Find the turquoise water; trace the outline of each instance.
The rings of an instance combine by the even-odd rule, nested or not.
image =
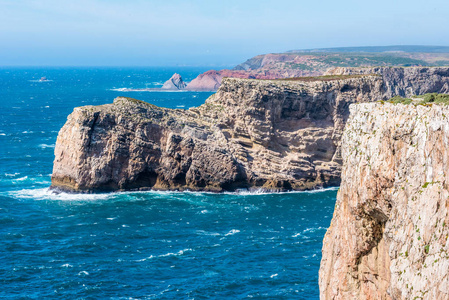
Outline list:
[[[323,235],[330,222],[335,202],[336,190],[312,192],[274,194],[224,194],[157,192],[120,193],[89,195],[65,194],[52,194],[48,190],[57,133],[75,106],[111,103],[114,97],[123,95],[140,99],[162,107],[187,108],[202,104],[211,93],[189,92],[119,92],[120,88],[135,88],[158,87],[176,71],[189,81],[205,70],[200,68],[33,68],[1,68],[0,73],[0,239],[0,279],[1,283],[0,298],[47,299],[229,299],[318,299],[318,273]],[[44,76],[48,78],[46,83],[37,80]]]

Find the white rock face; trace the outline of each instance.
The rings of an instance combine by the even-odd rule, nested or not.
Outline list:
[[[350,116],[342,137],[342,154],[343,160],[342,181],[332,222],[323,242],[323,255],[320,271],[320,293],[322,299],[449,299],[449,190],[449,107],[441,105],[426,106],[420,105],[370,103],[350,105]]]
[[[183,80],[180,74],[175,73],[171,78],[164,83],[161,89],[168,90],[182,90],[182,89],[186,88],[187,85]]]

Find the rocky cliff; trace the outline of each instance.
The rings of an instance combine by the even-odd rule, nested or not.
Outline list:
[[[340,170],[339,141],[348,113],[348,104],[355,102],[365,102],[377,98],[383,85],[380,76],[363,76],[357,75],[290,81],[281,81],[238,79],[224,79],[222,87],[200,107],[187,110],[176,110],[160,108],[144,102],[128,98],[118,98],[111,104],[100,106],[89,106],[76,108],[60,132],[56,143],[52,187],[70,191],[104,191],[147,188],[162,189],[222,191],[240,188],[261,188],[269,190],[300,190],[339,184]]]
[[[343,159],[342,180],[331,225],[326,234],[323,244],[323,255],[320,271],[320,291],[322,299],[449,299],[449,227],[449,176],[449,107],[442,105],[410,105],[382,103],[352,104],[350,116],[342,137],[342,155]]]
[[[449,66],[449,56],[448,47],[419,46],[388,46],[386,47],[350,47],[288,51],[284,53],[275,53],[258,55],[235,67],[231,70],[209,71],[198,76],[194,81],[190,88],[192,90],[216,90],[219,86],[223,77],[266,79],[275,79],[304,76],[314,76],[323,75],[329,69],[338,67],[351,68],[357,67],[392,66],[404,67],[408,66]]]
[[[60,132],[56,144],[52,186],[75,191],[93,191],[149,188],[158,189],[182,189],[220,191],[241,188],[261,188],[269,190],[302,190],[339,184],[341,167],[340,148],[341,134],[349,114],[350,103],[369,102],[386,99],[388,88],[392,84],[380,75],[355,74],[300,78],[285,80],[223,79],[223,85],[202,106],[185,111],[159,108],[141,101],[125,98],[117,98],[113,104],[95,107],[89,106],[75,109]],[[394,86],[412,93],[416,90],[402,88],[410,85],[427,86],[426,92],[442,92],[447,87],[448,77],[432,75],[440,69],[421,68],[422,72],[417,69],[416,76],[398,77],[404,79],[396,81]]]
[[[382,76],[384,83],[382,98],[387,99],[399,95],[399,96],[408,97],[415,95],[423,95],[423,94],[436,92],[443,93],[449,93],[449,67],[368,67],[364,68],[336,68],[328,70],[324,75],[333,75],[378,74]]]

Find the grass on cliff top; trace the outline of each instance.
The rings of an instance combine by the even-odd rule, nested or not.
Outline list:
[[[159,108],[159,109],[161,108],[155,105],[144,101],[129,97],[125,97],[121,96],[116,98],[117,100],[121,100],[124,99],[135,104],[140,104],[151,107],[152,108]]]
[[[329,81],[347,79],[356,78],[360,78],[370,76],[381,76],[377,74],[355,74],[353,75],[326,75],[322,76],[302,77],[295,77],[289,78],[273,79],[276,81],[300,81],[305,82],[324,81]]]
[[[398,96],[396,96],[387,101],[388,103],[397,104],[411,104],[420,105],[437,104],[441,104],[448,105],[449,103],[449,94],[428,93],[423,95],[414,96],[410,98],[405,98]]]

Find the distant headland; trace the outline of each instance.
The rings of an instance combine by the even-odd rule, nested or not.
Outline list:
[[[349,112],[349,104],[354,103],[387,100],[394,96],[411,96],[434,92],[449,93],[449,67],[376,67],[371,68],[337,68],[328,71],[326,76],[294,78],[279,80],[265,80],[226,78],[216,94],[209,97],[205,104],[188,110],[162,108],[136,99],[119,97],[112,104],[80,107],[75,109],[60,132],[56,144],[52,186],[61,190],[83,192],[153,189],[160,190],[231,191],[242,188],[272,191],[303,190],[339,185],[341,169],[341,137]],[[180,77],[176,76],[170,85],[181,85]]]
[[[354,47],[324,48],[297,50],[293,50],[282,53],[273,53],[260,55],[253,57],[231,69],[215,70],[210,70],[199,75],[183,88],[170,86],[170,90],[205,91],[217,91],[224,77],[256,79],[274,79],[309,76],[321,76],[329,69],[339,67],[366,67],[397,66],[401,67],[422,66],[449,66],[449,46],[403,46],[388,46]]]

